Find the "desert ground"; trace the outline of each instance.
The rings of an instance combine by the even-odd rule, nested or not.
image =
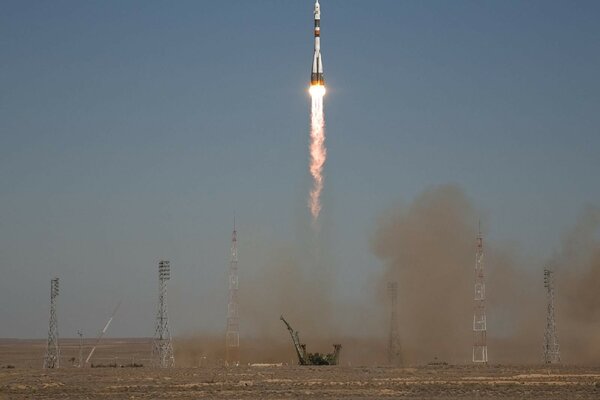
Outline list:
[[[212,365],[158,369],[147,366],[145,355],[149,345],[149,340],[112,340],[105,342],[99,349],[96,364],[116,364],[117,367],[78,368],[73,366],[72,355],[78,355],[76,340],[65,341],[60,369],[46,370],[41,369],[45,343],[38,340],[0,340],[0,399],[254,399],[324,398],[329,399],[368,399],[391,398],[431,399],[469,399],[473,398],[508,399],[600,399],[600,367],[552,366],[517,366],[491,365],[483,367],[446,365],[442,364],[407,367],[348,366],[306,367],[284,364],[262,364],[226,367]],[[132,363],[144,363],[144,367],[126,367]]]

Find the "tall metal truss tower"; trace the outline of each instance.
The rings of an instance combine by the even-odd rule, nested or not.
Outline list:
[[[560,363],[560,350],[556,333],[556,328],[554,304],[554,290],[553,271],[546,268],[544,270],[544,285],[547,290],[546,294],[547,300],[547,315],[545,332],[544,337],[544,363],[549,364]]]
[[[488,362],[487,343],[487,328],[485,308],[485,291],[484,268],[483,259],[484,255],[483,244],[483,239],[480,225],[476,243],[475,277],[474,296],[473,338],[473,348],[472,359],[473,363],[485,364]]]
[[[397,308],[397,299],[398,289],[397,282],[389,282],[387,287],[391,305],[390,314],[390,327],[388,343],[388,360],[389,364],[398,366],[402,364],[402,359],[400,341],[398,329]]]
[[[163,368],[169,367],[173,367],[175,362],[171,335],[169,327],[167,311],[167,282],[170,278],[170,261],[160,261],[158,270],[159,272],[159,299],[157,315],[156,329],[153,342],[153,360],[156,365]]]
[[[239,324],[239,306],[238,291],[239,287],[238,270],[237,235],[234,217],[234,225],[232,235],[231,252],[231,256],[228,277],[229,287],[227,320],[226,335],[226,364],[236,366],[240,364],[240,359]]]
[[[78,330],[77,333],[79,337],[79,352],[78,363],[78,367],[81,368],[83,367],[83,332],[82,330]]]
[[[57,306],[57,299],[59,292],[59,278],[51,278],[50,307],[50,313],[46,355],[45,355],[43,367],[46,368],[59,368],[60,358],[60,350],[58,341],[59,339],[57,314],[56,310]]]

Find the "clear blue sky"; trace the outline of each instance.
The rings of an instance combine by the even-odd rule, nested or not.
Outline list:
[[[116,320],[112,336],[151,335],[156,295],[156,261],[170,258],[173,270],[171,305],[175,333],[223,329],[226,295],[224,282],[233,212],[239,217],[240,269],[257,270],[271,249],[303,240],[308,227],[308,84],[312,51],[312,0],[214,1],[0,1],[0,321],[0,337],[43,337],[47,329],[49,281],[53,275],[61,276],[61,336],[73,336],[80,327],[92,336],[102,325],[116,302],[122,298],[121,323]],[[447,182],[461,185],[486,218],[488,235],[499,242],[515,243],[532,257],[548,257],[585,204],[600,204],[600,1],[472,1],[322,0],[322,51],[329,90],[326,99],[328,161],[326,167],[324,233],[344,296],[364,296],[363,286],[380,267],[368,248],[378,214],[399,201],[409,201],[428,186]]]

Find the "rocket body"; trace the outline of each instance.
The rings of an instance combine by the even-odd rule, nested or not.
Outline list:
[[[320,49],[320,20],[321,18],[320,5],[318,0],[316,0],[314,11],[314,51],[312,67],[311,74],[311,86],[318,85],[323,87],[325,83],[324,80],[322,60]]]

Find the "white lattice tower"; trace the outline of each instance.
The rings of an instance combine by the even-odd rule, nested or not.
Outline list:
[[[168,322],[167,303],[167,281],[170,280],[170,261],[159,261],[159,298],[157,315],[156,328],[153,343],[153,360],[156,366],[164,368],[169,367],[173,367],[175,362],[171,335]]]
[[[231,255],[228,277],[229,286],[228,289],[228,309],[227,313],[226,342],[226,364],[237,366],[240,362],[239,320],[239,306],[238,291],[239,287],[238,270],[237,234],[237,233],[234,220],[234,226],[232,234]]]
[[[556,331],[555,313],[554,304],[554,292],[553,271],[546,268],[544,271],[544,285],[546,289],[547,305],[547,315],[545,332],[544,337],[544,346],[543,350],[544,362],[548,364],[560,363],[560,350],[557,338]]]
[[[57,305],[57,298],[59,294],[59,278],[53,278],[51,281],[50,312],[48,336],[47,341],[47,349],[43,366],[45,368],[59,368],[60,360],[59,333],[58,335]]]
[[[485,301],[486,297],[485,292],[484,265],[483,260],[484,256],[483,243],[483,238],[481,232],[480,228],[476,242],[475,278],[473,330],[473,348],[472,359],[473,363],[488,363],[487,342],[487,327],[485,307]]]
[[[398,329],[397,308],[397,301],[398,287],[397,282],[389,282],[387,286],[389,297],[390,295],[390,325],[388,343],[388,362],[392,365],[401,365],[402,363],[401,347]]]

